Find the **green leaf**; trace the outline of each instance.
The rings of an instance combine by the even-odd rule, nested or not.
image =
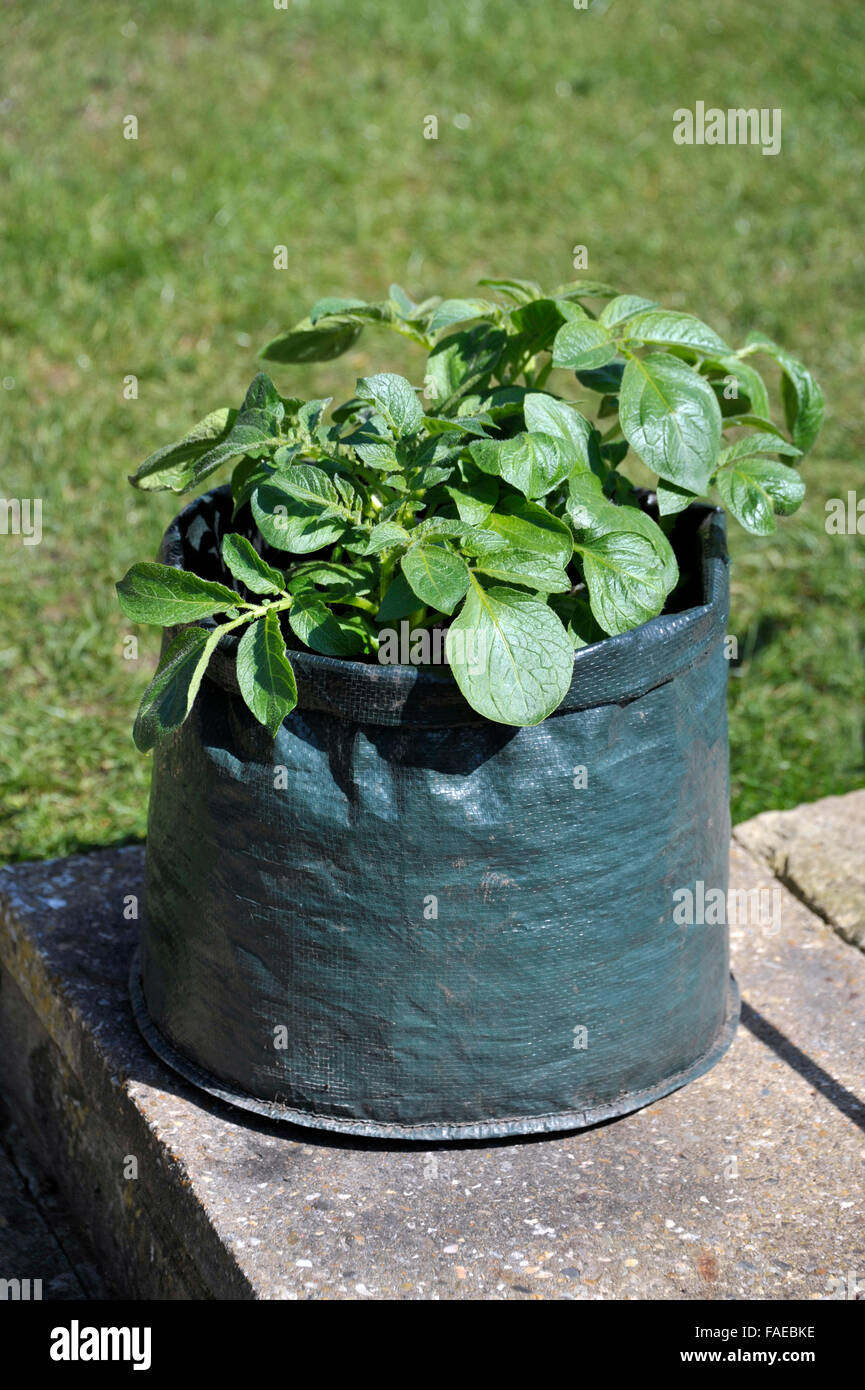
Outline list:
[[[775,359],[781,367],[783,374],[782,386],[786,421],[794,442],[804,453],[808,451],[816,439],[822,424],[824,412],[824,399],[822,391],[815,379],[799,360],[761,333],[751,332],[746,341],[748,346],[753,346]]]
[[[656,494],[659,512],[662,516],[676,514],[686,509],[700,495],[659,479],[656,488]]]
[[[248,388],[237,419],[246,423],[258,423],[264,432],[268,432],[272,429],[273,421],[280,422],[285,414],[285,403],[270,377],[265,372],[258,372]]]
[[[518,304],[527,303],[542,296],[541,287],[535,282],[530,280],[501,278],[485,278],[478,281],[479,285],[499,290],[505,296]]]
[[[721,434],[721,413],[714,393],[706,380],[677,358],[666,354],[652,354],[642,358],[633,358],[627,364],[622,381],[619,412],[622,432],[645,463],[665,480],[700,494],[705,492],[717,460]]]
[[[442,301],[435,310],[427,326],[430,333],[435,334],[460,322],[499,313],[498,307],[487,300],[478,298],[448,299]]]
[[[297,598],[289,613],[289,623],[293,632],[306,646],[321,654],[341,658],[351,658],[363,650],[364,643],[362,635],[343,624],[327,607],[320,597],[304,594]]]
[[[257,460],[272,454],[281,445],[280,437],[266,439],[257,431],[235,424],[227,439],[219,444],[197,462],[190,485],[197,486],[212,474],[231,461],[245,457]]]
[[[422,541],[439,540],[443,538],[458,539],[461,550],[468,556],[486,555],[506,548],[507,543],[504,538],[483,527],[466,523],[455,518],[440,516],[434,516],[424,520],[417,525],[411,535],[412,541]]]
[[[662,529],[641,507],[635,499],[620,503],[607,498],[599,479],[590,475],[580,475],[572,480],[569,486],[569,495],[566,506],[572,522],[591,528],[594,521],[604,530],[625,530],[638,533],[649,540],[661,564],[662,581],[668,592],[674,588],[678,580],[678,564],[670,542]]]
[[[492,530],[517,550],[528,551],[547,557],[563,568],[567,565],[573,552],[573,538],[568,526],[541,506],[522,498],[510,497],[502,500],[484,523],[484,528]]]
[[[577,371],[576,376],[580,384],[596,392],[617,396],[620,389],[625,363],[619,359],[615,359],[599,369],[587,371]]]
[[[732,354],[720,357],[704,364],[706,366],[717,366],[729,376],[735,377],[739,387],[748,400],[753,413],[762,417],[770,418],[771,410],[767,388],[759,372],[749,363]]]
[[[314,586],[324,587],[330,591],[348,592],[357,597],[369,594],[377,584],[377,574],[373,565],[361,560],[349,566],[341,563],[324,560],[313,560],[298,563],[292,566],[287,576],[286,590],[292,594]]]
[[[455,463],[448,467],[428,467],[421,470],[412,478],[412,490],[420,490],[429,491],[437,484],[450,479],[455,470]]]
[[[327,297],[321,299],[310,309],[308,317],[311,324],[315,326],[320,318],[338,315],[346,310],[365,307],[365,301],[354,298]]]
[[[263,373],[258,373],[249,388],[243,403],[230,430],[224,439],[195,462],[191,483],[197,485],[228,461],[242,456],[259,457],[273,453],[283,441],[281,430],[286,408],[270,378]]]
[[[692,315],[655,308],[639,314],[627,321],[625,332],[626,338],[654,344],[676,345],[690,348],[701,353],[724,356],[731,353],[729,346],[710,328]]]
[[[278,549],[301,554],[313,552],[342,539],[351,523],[348,511],[340,502],[338,494],[327,474],[311,465],[296,465],[289,475],[274,475],[270,481],[256,489],[251,500],[252,513],[257,526],[268,543]],[[291,475],[305,469],[304,477],[297,480]],[[287,477],[291,477],[290,490],[286,486]]]
[[[236,663],[238,684],[244,701],[257,720],[275,737],[280,725],[297,703],[297,689],[293,670],[288,659],[277,612],[271,607],[263,617],[254,622],[244,633],[239,643]]]
[[[249,540],[240,534],[233,533],[224,536],[222,546],[222,557],[231,574],[255,594],[278,594],[284,589],[285,583],[283,574],[266,563],[256,551]]]
[[[574,548],[581,560],[593,614],[602,628],[609,634],[624,632],[660,613],[678,577],[678,569],[673,551],[664,533],[650,517],[636,507],[616,505],[605,498],[599,480],[591,475],[582,475],[572,481],[567,509],[574,527]]]
[[[559,705],[570,687],[573,671],[573,646],[559,618],[544,601],[523,591],[502,586],[485,588],[473,578],[464,605],[448,631],[447,652],[453,674],[468,703],[485,718],[508,725],[524,726],[539,724]]]
[[[140,752],[147,752],[171,731],[182,724],[190,712],[210,657],[225,629],[217,628],[209,633],[198,626],[183,630],[172,640],[161,659],[156,672],[142,699],[133,730],[133,739]]]
[[[421,471],[428,466],[441,465],[452,466],[467,442],[466,437],[455,427],[452,419],[449,423],[449,429],[443,432],[433,432],[431,436],[421,441],[402,441],[398,447],[398,457],[407,469]]]
[[[269,480],[274,471],[273,463],[268,460],[241,458],[232,472],[231,481],[233,504],[233,518],[235,518],[243,506],[249,502],[255,489]]]
[[[802,451],[791,443],[770,433],[754,432],[739,438],[721,452],[718,465],[722,467],[738,459],[754,457],[767,454],[780,454],[791,457],[800,457]]]
[[[557,334],[553,346],[553,367],[585,371],[599,369],[616,356],[616,345],[605,326],[591,319],[577,319],[564,324]]]
[[[637,314],[657,307],[656,303],[638,296],[630,295],[619,295],[604,306],[599,316],[599,321],[608,328],[613,328],[634,318]]]
[[[593,614],[601,627],[610,634],[622,633],[657,615],[662,609],[667,594],[661,584],[659,563],[649,541],[634,532],[620,531],[596,535],[584,544],[578,543],[576,547],[581,557]]]
[[[408,617],[417,611],[420,605],[418,599],[401,570],[396,573],[386,592],[376,615],[376,622],[387,624]]]
[[[220,583],[202,579],[194,573],[158,563],[139,563],[132,566],[116,587],[122,611],[133,621],[161,626],[175,626],[226,611],[242,601],[239,595]]]
[[[389,286],[389,296],[399,316],[405,319],[410,319],[414,317],[418,307],[402,287],[394,283]]]
[[[584,280],[572,282],[559,286],[550,293],[552,298],[565,300],[585,298],[613,298],[618,295],[618,291],[606,283],[597,281]]]
[[[487,537],[493,541],[489,549],[497,549],[505,543],[482,528],[468,524],[455,518],[443,516],[432,516],[418,523],[410,538],[415,541],[446,538],[457,538],[461,541],[467,537]]]
[[[530,393],[525,396],[524,409],[526,427],[529,431],[541,433],[568,441],[572,447],[578,471],[587,471],[591,468],[589,451],[592,428],[591,424],[569,403],[544,393]]]
[[[469,450],[473,461],[482,472],[502,478],[531,499],[544,496],[567,478],[577,463],[575,452],[568,439],[540,433],[523,433],[508,439],[476,441]]]
[[[414,389],[404,377],[390,373],[383,373],[358,380],[356,390],[358,398],[371,402],[384,418],[396,438],[416,434],[423,422],[423,411]]]
[[[515,308],[510,313],[511,322],[519,331],[509,344],[509,357],[512,362],[532,357],[541,352],[550,350],[557,333],[565,321],[565,315],[554,299],[540,298]]]
[[[781,439],[785,439],[783,431],[770,419],[750,413],[737,415],[724,422],[724,429],[737,428],[741,426],[749,426],[765,432],[769,432]]]
[[[596,315],[576,300],[562,299],[555,300],[566,322],[577,322],[583,324],[596,321]]]
[[[353,444],[354,450],[365,466],[378,471],[396,471],[399,467],[399,462],[393,442],[388,440],[377,440],[361,443]]]
[[[364,553],[370,556],[379,554],[383,551],[392,548],[409,544],[412,538],[410,534],[404,527],[393,521],[387,521],[376,524],[372,529]]]
[[[336,320],[344,320],[362,323],[390,324],[394,322],[396,317],[393,305],[390,299],[373,303],[360,303],[348,306],[331,316],[328,322]],[[318,325],[325,320],[321,319]]]
[[[437,413],[489,377],[499,360],[507,340],[504,332],[483,323],[473,328],[455,333],[444,338],[434,347],[427,360],[425,381],[429,397],[435,402]]]
[[[498,500],[499,486],[495,477],[482,473],[472,462],[464,461],[460,465],[461,481],[456,484],[449,484],[445,490],[454,502],[461,521],[471,525],[480,525],[492,510]]]
[[[600,445],[598,451],[602,459],[608,464],[611,469],[615,469],[624,461],[630,447],[625,439],[621,441],[613,441]]]
[[[517,385],[495,387],[483,396],[477,398],[477,407],[482,419],[488,417],[494,423],[520,414],[527,391],[526,387]]]
[[[272,485],[300,503],[308,504],[319,512],[326,510],[342,514],[348,519],[354,519],[360,503],[359,496],[348,479],[337,473],[330,475],[321,468],[311,464],[296,464],[286,471],[274,474],[271,480]]]
[[[459,537],[459,548],[464,555],[473,558],[485,558],[490,555],[497,554],[509,548],[505,538],[492,531],[482,527],[467,526],[464,531]]]
[[[295,462],[301,452],[301,444],[283,444],[268,458],[263,462],[271,471],[281,473],[287,471]]]
[[[805,485],[799,472],[781,463],[765,458],[744,458],[738,457],[719,469],[715,482],[724,504],[746,530],[757,535],[768,535],[776,530],[775,513],[787,515],[798,509],[805,495]]]
[[[194,463],[227,436],[237,416],[235,409],[225,407],[211,412],[178,442],[164,446],[148,457],[128,480],[140,490],[169,490],[181,494],[193,485]]]
[[[450,615],[465,593],[469,583],[469,569],[462,557],[439,545],[422,541],[411,546],[401,558],[401,568],[410,586],[422,603]]]
[[[374,655],[377,647],[378,628],[367,613],[355,611],[334,616],[344,640],[352,640],[357,643],[355,654]]]
[[[404,499],[401,495],[386,503],[377,514],[379,522],[394,520],[400,513],[408,519],[412,518],[425,504],[419,499]],[[398,474],[384,479],[389,487],[394,487]]]
[[[362,329],[362,324],[336,319],[325,319],[315,326],[307,318],[293,329],[274,338],[260,351],[259,356],[264,359],[281,363],[300,363],[331,360],[345,353],[357,339]]]
[[[366,412],[369,408],[365,402],[359,401],[354,397],[333,408],[331,414],[334,425],[341,425],[347,422],[355,421],[361,412]]]
[[[534,552],[507,548],[479,558],[475,567],[476,571],[505,582],[520,584],[547,593],[566,593],[571,587],[571,582],[564,569],[553,560]]]
[[[550,604],[562,621],[575,648],[580,648],[606,639],[607,635],[594,618],[587,594],[582,591],[574,594],[553,594],[550,599]]]
[[[332,475],[332,482],[338,494],[341,506],[353,521],[360,524],[364,503],[364,499],[348,475],[340,471],[334,471]],[[289,479],[296,473],[296,469],[292,469]]]
[[[457,416],[444,418],[432,416],[424,416],[423,425],[430,434],[437,435],[454,432],[459,430],[463,436],[484,438],[488,436],[488,426],[493,422],[488,418],[481,419],[470,416]]]
[[[316,432],[319,428],[324,413],[333,397],[313,399],[302,403],[297,410],[296,417],[296,426],[298,431],[306,444],[316,443],[318,438]]]

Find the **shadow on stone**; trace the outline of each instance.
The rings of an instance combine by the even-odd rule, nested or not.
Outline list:
[[[760,1041],[769,1047],[781,1058],[860,1129],[865,1133],[865,1103],[836,1080],[768,1021],[765,1017],[743,1000],[741,1008],[741,1023]]]

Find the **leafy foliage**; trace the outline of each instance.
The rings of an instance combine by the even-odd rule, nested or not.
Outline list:
[[[368,325],[388,326],[427,351],[422,391],[401,375],[381,373],[358,380],[353,398],[329,411],[331,401],[283,397],[266,373],[256,375],[240,408],[213,411],[179,442],[156,451],[130,480],[141,489],[187,492],[229,463],[238,530],[223,537],[223,568],[237,588],[163,565],[135,564],[117,587],[122,608],[132,620],[178,628],[142,704],[134,736],[144,750],[178,726],[189,712],[208,661],[223,635],[241,628],[236,667],[242,697],[253,714],[274,736],[298,699],[290,652],[298,647],[341,659],[376,659],[385,625],[409,618],[416,633],[445,632],[449,669],[469,703],[488,719],[512,725],[538,724],[558,706],[571,684],[574,648],[626,631],[662,612],[679,579],[668,535],[672,515],[714,490],[745,529],[762,536],[801,504],[805,489],[795,465],[817,436],[823,415],[823,394],[804,366],[771,340],[754,333],[737,353],[701,320],[595,282],[578,282],[546,292],[531,280],[487,280],[482,286],[499,297],[414,300],[396,284],[380,303],[327,297],[261,353],[276,363],[328,360],[347,350]],[[656,476],[657,522],[619,469],[630,448]],[[772,420],[768,390],[750,358],[762,352],[781,369],[784,429]],[[594,410],[569,398],[563,372],[598,399]]]

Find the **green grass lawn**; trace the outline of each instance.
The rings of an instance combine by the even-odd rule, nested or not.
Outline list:
[[[481,0],[330,0],[275,9],[271,0],[140,0],[132,7],[11,1],[4,7],[0,123],[3,252],[0,267],[0,496],[43,498],[43,543],[0,535],[0,859],[43,857],[143,834],[149,766],[129,737],[135,706],[156,660],[157,636],[141,630],[139,660],[127,660],[112,584],[133,560],[152,557],[175,502],[133,492],[125,478],[140,459],[218,404],[237,404],[256,367],[255,349],[326,293],[378,297],[394,279],[416,295],[468,292],[481,275],[526,275],[550,284],[573,278],[571,247],[588,246],[590,274],[705,318],[736,345],[755,326],[805,359],[827,393],[827,427],[805,467],[810,490],[803,510],[764,542],[733,529],[733,616],[741,659],[730,680],[735,819],[863,783],[865,536],[826,536],[824,500],[865,488],[862,185],[865,166],[865,13],[860,0],[753,0],[747,7],[706,0],[617,0],[578,12],[569,1]],[[672,138],[674,109],[706,105],[782,108],[783,152],[768,158],[756,147],[677,147]],[[345,394],[368,369],[419,373],[414,349],[389,335],[368,333],[337,363],[272,369],[284,393]],[[274,270],[273,247],[289,246],[289,269]],[[438,116],[438,140],[423,139],[425,116]],[[123,139],[125,116],[138,117],[139,139]],[[138,377],[138,400],[123,399],[124,377]]]

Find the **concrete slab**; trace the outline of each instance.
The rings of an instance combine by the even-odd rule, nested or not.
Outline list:
[[[114,1282],[131,1297],[275,1299],[782,1299],[844,1298],[865,1295],[865,961],[736,844],[732,861],[734,887],[767,890],[777,911],[733,930],[736,971],[745,1001],[743,1024],[729,1054],[705,1077],[641,1112],[588,1131],[546,1138],[423,1147],[341,1138],[254,1119],[197,1093],[154,1059],[134,1029],[127,997],[127,974],[138,925],[122,915],[140,891],[142,852],[136,847],[0,872],[0,1071],[13,1105],[78,1209],[87,1212],[91,1231]]]
[[[766,861],[775,875],[847,940],[865,950],[865,788],[842,796],[829,797],[785,811],[766,811],[735,828],[737,840],[756,857]]]

